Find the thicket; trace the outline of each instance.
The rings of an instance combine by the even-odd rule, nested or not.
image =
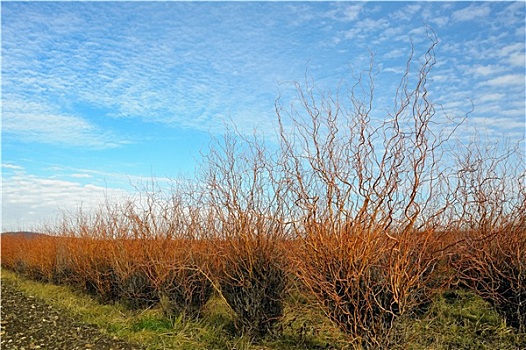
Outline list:
[[[476,143],[472,143],[456,156],[458,163],[454,197],[459,204],[455,209],[459,214],[450,223],[452,230],[457,233],[460,242],[453,257],[451,265],[458,274],[459,283],[473,290],[496,307],[499,313],[504,316],[508,324],[522,332],[526,332],[526,175],[523,153],[511,146],[499,151],[499,144],[489,144],[484,147]],[[522,155],[518,159],[510,155]]]
[[[271,332],[283,316],[284,302],[288,281],[286,266],[287,255],[281,244],[287,235],[283,221],[286,213],[282,199],[282,186],[273,167],[274,160],[272,156],[255,135],[252,139],[237,138],[236,133],[227,130],[225,137],[214,146],[206,156],[206,165],[202,180],[206,189],[206,201],[204,205],[209,209],[213,224],[208,229],[209,234],[213,235],[215,241],[220,243],[217,250],[215,276],[221,294],[237,316],[236,320],[238,328],[242,333],[254,338],[259,338]]]
[[[2,265],[39,280],[74,285],[107,301],[122,301],[135,309],[160,304],[168,314],[181,314],[197,318],[214,292],[224,299],[236,316],[237,331],[257,340],[283,327],[284,305],[291,283],[318,303],[319,308],[344,332],[355,348],[393,348],[396,341],[392,334],[398,318],[419,316],[437,293],[453,287],[469,288],[494,305],[510,326],[526,332],[526,193],[524,152],[520,148],[476,139],[467,145],[455,141],[455,133],[466,117],[450,118],[433,100],[427,84],[435,59],[436,38],[430,34],[430,46],[418,60],[412,52],[394,97],[393,107],[381,114],[375,106],[374,63],[343,90],[320,92],[309,77],[296,85],[297,99],[286,109],[278,99],[276,108],[278,130],[277,145],[231,129],[205,153],[203,167],[196,183],[175,182],[168,194],[153,184],[122,203],[107,203],[96,211],[66,214],[60,224],[46,231],[52,235],[31,239],[9,236],[2,238]]]
[[[48,229],[49,236],[25,239],[24,237],[8,236],[2,239],[2,265],[39,280],[72,285],[97,296],[103,301],[121,301],[133,308],[148,307],[161,301],[169,314],[183,314],[193,317],[198,316],[202,308],[213,293],[213,283],[208,273],[210,269],[208,256],[213,244],[202,237],[202,221],[194,216],[198,214],[188,206],[183,206],[183,195],[174,195],[169,198],[162,198],[160,191],[138,192],[138,197],[119,204],[108,203],[95,212],[89,214],[81,212],[65,215],[60,225]]]

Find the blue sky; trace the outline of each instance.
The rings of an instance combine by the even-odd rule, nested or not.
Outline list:
[[[153,176],[162,182],[169,178],[192,177],[202,151],[206,151],[212,136],[220,136],[226,123],[235,123],[242,133],[255,131],[271,139],[276,130],[274,103],[278,95],[285,104],[295,98],[292,82],[302,80],[307,69],[321,90],[333,90],[342,79],[352,78],[351,67],[359,72],[368,66],[371,51],[380,70],[375,79],[377,104],[381,108],[392,106],[394,90],[401,77],[413,42],[417,59],[427,46],[426,26],[433,28],[440,42],[436,50],[437,63],[430,75],[429,83],[433,98],[449,115],[462,115],[469,111],[471,98],[476,109],[468,117],[469,124],[491,138],[515,141],[525,138],[525,2],[139,2],[2,2],[2,230],[28,229],[53,220],[61,211],[96,203],[104,196],[118,197],[132,191],[133,185]]]

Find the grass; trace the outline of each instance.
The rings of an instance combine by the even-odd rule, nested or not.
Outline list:
[[[504,320],[489,303],[473,293],[463,290],[449,290],[436,297],[423,317],[416,319],[408,319],[403,322],[405,342],[404,349],[431,349],[435,350],[450,349],[468,350],[475,349],[487,349],[512,350],[526,349],[526,335],[517,333],[506,325]]]
[[[316,306],[297,291],[291,292],[286,306],[284,318],[277,332],[254,345],[248,337],[235,333],[233,313],[220,298],[213,298],[206,306],[202,317],[198,320],[186,319],[182,316],[167,317],[160,306],[141,311],[133,311],[118,303],[107,305],[101,304],[91,297],[66,286],[59,286],[31,281],[2,268],[2,279],[13,280],[23,292],[44,299],[50,304],[99,327],[107,334],[146,345],[148,349],[175,349],[179,350],[210,349],[226,350],[315,349],[346,349],[350,346],[338,329],[331,325]],[[396,324],[393,333],[393,349],[508,349],[513,350],[526,349],[526,335],[519,334],[507,326],[491,305],[472,293],[461,290],[451,290],[443,293],[436,298],[423,315],[416,317],[405,317]]]

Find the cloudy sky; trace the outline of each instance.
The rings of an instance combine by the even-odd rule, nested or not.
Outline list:
[[[226,123],[235,123],[241,132],[255,131],[268,137],[276,131],[274,103],[279,95],[284,103],[294,98],[293,82],[302,80],[307,70],[322,90],[332,90],[343,80],[352,79],[352,73],[368,67],[371,51],[379,71],[375,79],[377,103],[388,109],[414,43],[417,60],[429,44],[425,27],[432,27],[439,40],[436,55],[437,63],[430,76],[429,85],[435,100],[450,115],[462,115],[469,111],[472,99],[475,109],[468,122],[492,138],[524,139],[525,125],[525,2],[218,2],[1,2],[2,57],[2,230],[29,229],[54,219],[61,210],[97,202],[103,196],[121,196],[142,180],[154,177],[161,181],[167,178],[191,177],[212,135],[220,135]]]

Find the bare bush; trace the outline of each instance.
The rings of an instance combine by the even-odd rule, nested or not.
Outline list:
[[[207,160],[203,182],[207,185],[208,197],[206,205],[213,213],[214,220],[210,228],[215,234],[217,245],[217,260],[216,275],[223,297],[237,315],[236,323],[242,332],[255,338],[259,338],[270,332],[283,315],[283,303],[287,284],[284,253],[281,248],[280,242],[284,235],[282,221],[282,202],[280,196],[280,185],[273,180],[272,161],[267,151],[257,139],[251,140],[244,139],[228,131],[223,143],[218,142],[217,147],[211,150]]]
[[[120,219],[124,224],[125,230],[117,230],[127,234],[115,241],[114,264],[120,276],[122,290],[131,301],[143,300],[146,305],[165,299],[165,311],[185,314],[192,317],[198,316],[200,312],[212,294],[212,283],[206,271],[207,260],[205,254],[199,250],[205,246],[195,238],[202,236],[202,225],[198,223],[200,213],[181,189],[174,190],[167,196],[163,196],[163,191],[152,185],[149,189],[139,192],[139,198],[132,202],[127,203],[120,213]]]
[[[343,100],[339,91],[333,95],[317,91],[308,77],[303,85],[296,84],[300,108],[293,105],[287,113],[278,103],[276,108],[281,128],[281,147],[283,154],[280,158],[282,173],[280,180],[287,184],[286,202],[294,219],[294,229],[303,246],[295,260],[297,275],[313,293],[328,316],[360,346],[367,347],[387,346],[389,333],[394,319],[400,315],[413,311],[428,300],[430,286],[438,287],[433,272],[441,257],[442,248],[433,242],[436,228],[440,225],[448,204],[437,199],[448,195],[441,190],[448,188],[439,185],[446,175],[439,162],[442,155],[442,147],[453,131],[444,129],[436,131],[432,129],[436,109],[430,99],[426,84],[429,72],[435,63],[434,50],[437,40],[431,35],[431,43],[414,77],[411,71],[413,56],[409,58],[406,71],[397,90],[394,109],[382,120],[373,120],[372,115],[374,100],[374,64],[357,81]]]
[[[457,157],[458,167],[455,192],[456,199],[454,208],[456,214],[454,223],[462,241],[457,253],[451,261],[460,278],[460,282],[472,289],[495,306],[510,325],[522,331],[526,331],[526,177],[524,154],[519,147],[490,143],[479,139],[464,147],[458,147]]]

